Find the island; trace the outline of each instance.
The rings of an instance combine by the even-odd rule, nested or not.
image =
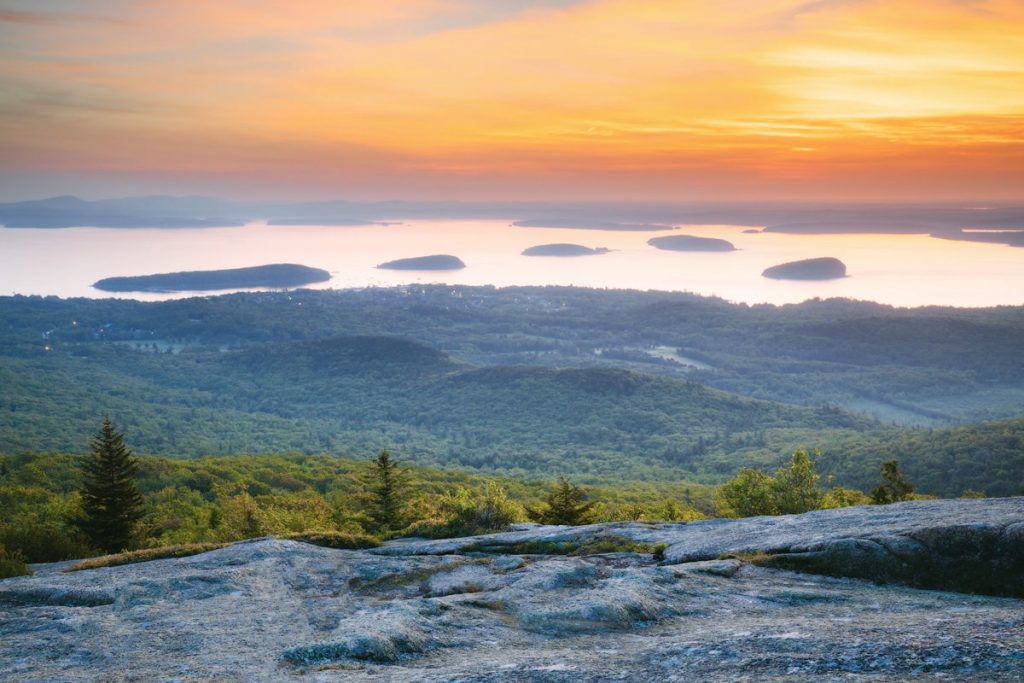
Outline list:
[[[846,265],[838,259],[830,257],[821,257],[785,263],[768,268],[762,273],[763,277],[775,279],[820,280],[836,279],[846,277],[847,271]]]
[[[749,229],[742,230],[743,234],[761,234],[764,230],[753,228]]]
[[[260,266],[204,271],[187,271],[136,276],[110,277],[99,280],[92,285],[96,289],[112,292],[159,292],[204,291],[251,288],[288,288],[328,281],[332,275],[326,270],[295,264],[269,264]]]
[[[355,227],[378,226],[384,227],[402,225],[400,222],[375,221],[358,218],[275,218],[267,220],[267,224],[273,226],[288,226],[315,227],[319,226],[332,227]]]
[[[593,255],[598,255],[608,253],[609,249],[603,247],[591,248],[581,245],[569,243],[555,243],[530,247],[521,252],[521,255],[526,256],[567,257],[575,257]]]
[[[378,269],[438,271],[445,270],[457,270],[465,268],[466,264],[456,256],[442,254],[399,259],[376,265]]]
[[[722,239],[701,237],[688,235],[671,235],[667,236],[657,237],[648,240],[648,244],[662,250],[679,251],[722,252],[734,251],[736,247],[731,243]]]
[[[620,231],[655,231],[674,230],[675,226],[665,224],[647,223],[628,223],[582,219],[567,219],[553,218],[551,219],[532,219],[515,221],[511,224],[516,227],[539,228],[553,228],[591,230]]]

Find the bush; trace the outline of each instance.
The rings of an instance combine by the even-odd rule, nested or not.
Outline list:
[[[95,555],[98,551],[89,544],[78,530],[58,520],[44,521],[34,514],[21,514],[10,521],[10,526],[0,526],[0,544],[8,548],[9,552],[21,554],[27,562],[53,562]]]
[[[32,573],[20,551],[9,551],[2,545],[0,545],[0,579],[20,576],[31,575]]]
[[[760,470],[745,468],[732,480],[720,486],[716,494],[716,507],[721,516],[740,517],[766,515],[799,514],[813,510],[863,504],[870,502],[866,496],[858,491],[836,487],[826,493],[819,485],[821,476],[817,473],[815,459],[804,448],[794,452],[789,463],[777,469],[773,477]]]
[[[411,524],[402,531],[401,536],[416,536],[430,538],[451,538],[486,534],[509,530],[514,522],[526,521],[525,511],[519,504],[509,498],[503,488],[495,482],[488,482],[481,491],[460,487],[452,494],[444,494],[437,503],[437,515]]]
[[[664,543],[659,543],[654,546],[652,552],[652,556],[654,561],[661,562],[665,560],[665,555],[664,553],[668,546]]]
[[[329,532],[301,532],[282,535],[278,538],[297,541],[328,548],[354,550],[378,547],[382,545],[381,541],[377,538],[369,535],[327,531]]]

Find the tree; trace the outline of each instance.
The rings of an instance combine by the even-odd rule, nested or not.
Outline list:
[[[548,494],[545,499],[545,508],[541,510],[527,509],[528,516],[535,521],[546,524],[565,525],[575,526],[589,523],[594,502],[586,502],[586,493],[582,488],[573,484],[561,475],[555,489]]]
[[[125,445],[122,434],[115,429],[109,418],[105,418],[91,445],[91,454],[78,460],[83,475],[82,506],[83,517],[77,522],[94,546],[110,553],[122,551],[130,545],[136,526],[143,516],[144,501],[134,479],[138,469],[138,461],[130,449]]]
[[[780,514],[774,492],[774,479],[769,475],[760,469],[742,468],[735,478],[720,486],[716,493],[716,507],[720,516],[743,517]]]
[[[916,488],[914,484],[909,483],[899,469],[898,460],[883,462],[881,469],[882,483],[871,492],[871,501],[875,504],[888,504],[911,499]]]
[[[716,504],[721,515],[742,517],[764,515],[798,514],[822,508],[826,503],[825,493],[819,486],[820,479],[814,459],[806,449],[797,449],[793,454],[790,462],[777,469],[773,477],[759,469],[742,468],[734,479],[720,486],[716,494]],[[820,452],[816,450],[815,455],[820,457]]]
[[[819,486],[820,476],[817,471],[815,461],[806,449],[797,449],[793,454],[789,464],[778,469],[775,474],[773,488],[775,492],[776,504],[779,514],[798,514],[821,508],[824,501],[824,493]],[[815,456],[820,457],[820,451],[816,451]]]
[[[385,533],[403,528],[405,520],[404,510],[406,502],[407,475],[391,457],[388,451],[384,450],[372,459],[368,486],[371,496],[371,503],[369,512],[378,532]]]

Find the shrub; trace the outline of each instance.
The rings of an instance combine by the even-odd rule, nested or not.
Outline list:
[[[0,579],[19,576],[30,575],[33,574],[20,551],[9,551],[2,545],[0,545]]]
[[[652,556],[654,561],[661,562],[665,560],[665,555],[664,553],[668,546],[663,543],[659,543],[654,546],[652,552]]]
[[[279,536],[279,538],[297,541],[328,548],[354,550],[378,547],[382,545],[381,541],[377,538],[369,535],[331,531],[323,532],[316,531],[314,532],[306,532],[290,533]]]
[[[773,477],[760,470],[745,468],[732,480],[720,486],[716,494],[716,506],[721,515],[739,517],[765,515],[798,514],[830,506],[826,493],[819,486],[820,476],[817,472],[814,458],[804,448],[794,451],[789,463],[777,469]],[[830,501],[836,503],[843,502],[847,497],[840,489]]]

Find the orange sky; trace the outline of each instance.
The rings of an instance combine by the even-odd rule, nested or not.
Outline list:
[[[174,0],[0,0],[0,182],[6,199],[70,192],[88,196],[164,192],[276,197],[526,199],[825,199],[1020,200],[1024,183],[1024,2],[1017,0],[501,0],[220,0],[211,3]]]

